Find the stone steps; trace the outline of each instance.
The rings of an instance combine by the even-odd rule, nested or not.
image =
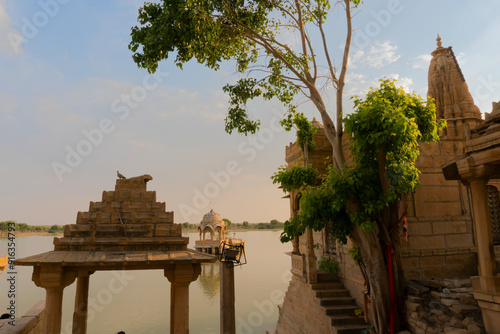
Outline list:
[[[332,324],[334,327],[340,325],[366,325],[364,318],[358,317],[354,317],[350,315],[336,315],[334,316],[328,316],[332,319]]]
[[[342,283],[338,282],[334,282],[330,283],[316,283],[310,284],[310,285],[313,290],[330,289],[343,289],[344,287]]]
[[[349,292],[345,289],[321,289],[317,290],[314,290],[315,292],[316,297],[348,297],[350,296]]]
[[[336,326],[337,334],[359,334],[363,331],[371,327],[367,325],[358,325],[354,324],[356,325],[342,325]]]
[[[329,315],[334,315],[345,314],[349,315],[354,313],[355,310],[359,309],[359,306],[355,305],[333,305],[329,306],[325,306],[324,309],[326,310],[326,314]]]
[[[335,329],[337,334],[358,334],[363,330],[369,328],[369,325],[364,322],[364,318],[354,316],[354,311],[360,308],[356,303],[354,298],[351,297],[349,291],[345,288],[336,275],[318,271],[318,283],[310,284],[311,287],[315,294],[318,303],[322,306],[325,311],[325,313],[331,320],[331,326]]]

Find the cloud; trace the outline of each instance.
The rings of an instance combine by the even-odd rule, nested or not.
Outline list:
[[[460,66],[464,65],[466,61],[465,60],[465,53],[463,52],[459,52],[461,53],[455,54],[456,59]]]
[[[360,64],[363,66],[368,66],[376,68],[381,68],[397,61],[401,56],[396,54],[398,47],[399,46],[393,45],[392,46],[390,41],[386,41],[382,43],[377,42],[366,51],[364,47],[358,50],[351,56],[349,61],[351,68],[357,68]]]
[[[420,55],[414,58],[412,65],[413,68],[418,69],[424,69],[428,68],[429,65],[432,58],[433,57],[429,54],[422,54],[424,55]]]
[[[21,34],[11,27],[11,20],[6,10],[5,0],[0,0],[0,54],[8,56],[13,56],[17,54],[22,54],[22,44],[23,38]]]
[[[402,77],[401,79],[399,74],[390,74],[386,76],[397,80],[396,85],[398,87],[402,87],[406,93],[410,93],[412,91],[411,87],[413,84],[413,79],[406,77]]]
[[[346,80],[346,87],[350,87],[349,88],[346,93],[349,96],[357,95],[361,97],[365,96],[371,88],[376,88],[380,86],[379,78],[367,78],[365,75],[351,72],[347,75]],[[411,87],[413,84],[413,79],[406,77],[399,77],[401,75],[392,73],[382,76],[388,78],[396,79],[396,86],[400,87],[401,86],[407,93],[411,92]]]

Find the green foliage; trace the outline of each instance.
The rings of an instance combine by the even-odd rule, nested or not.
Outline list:
[[[337,274],[340,270],[339,264],[335,259],[331,259],[327,256],[322,256],[318,264],[319,269],[332,274]]]
[[[269,222],[270,223],[266,223],[260,222],[262,223],[257,223],[255,226],[256,229],[275,229],[283,227],[283,223],[282,223],[275,219],[274,219]]]
[[[288,169],[285,165],[278,167],[278,171],[273,174],[271,178],[273,180],[273,184],[279,183],[281,185],[284,192],[289,192],[293,190],[298,190],[308,185],[314,185],[317,181],[317,170],[311,166],[305,167],[299,166],[298,164]]]
[[[242,227],[246,229],[247,228],[249,228],[249,222],[248,221],[244,221],[242,224]]]
[[[247,108],[248,101],[258,98],[266,100],[276,99],[281,102],[290,115],[295,115],[297,107],[294,99],[296,95],[307,91],[308,82],[315,82],[318,75],[317,57],[307,32],[304,36],[308,43],[307,54],[289,46],[282,38],[291,34],[306,32],[310,29],[316,29],[325,22],[332,7],[327,0],[291,2],[271,0],[162,0],[157,3],[147,2],[139,9],[138,25],[131,29],[131,41],[128,48],[133,52],[133,59],[136,64],[152,73],[158,69],[158,62],[174,56],[174,63],[180,68],[189,61],[195,61],[213,70],[219,70],[221,63],[231,60],[235,61],[237,70],[242,76],[233,84],[228,84],[222,89],[229,95],[229,106],[226,118],[226,131],[230,133],[235,130],[241,134],[255,133],[261,122],[255,118]],[[355,7],[359,6],[360,0],[351,0]],[[303,26],[299,25],[299,11]],[[320,28],[318,34],[324,33]]]
[[[53,225],[53,227],[52,225],[48,231],[50,233],[57,233],[60,229],[61,228],[57,225]]]
[[[34,226],[23,223],[17,223],[13,221],[2,221],[0,224],[0,231],[3,232],[9,231],[9,224],[11,227],[13,226],[16,232],[41,232],[60,233],[64,231],[64,226],[57,225],[49,226],[42,226],[38,225]]]
[[[281,224],[278,220],[275,219],[272,219],[270,222],[270,227],[273,229],[277,228],[281,226],[282,226],[282,222]]]
[[[308,150],[312,150],[315,146],[315,143],[312,137],[317,133],[317,128],[307,119],[303,113],[293,112],[295,113],[288,113],[286,118],[281,121],[281,125],[284,127],[286,131],[290,131],[294,126],[297,130],[296,133],[298,145],[304,150],[304,145],[307,143]]]
[[[353,163],[340,170],[331,168],[319,187],[308,187],[302,191],[300,202],[301,213],[286,223],[281,238],[282,242],[291,241],[294,236],[302,234],[307,226],[319,232],[329,221],[333,223],[331,233],[342,242],[346,242],[347,237],[357,223],[362,230],[369,231],[374,228],[383,208],[409,192],[414,191],[419,183],[419,172],[415,164],[419,151],[419,141],[427,142],[438,140],[437,130],[445,126],[444,121],[437,121],[435,115],[435,107],[432,101],[424,101],[414,94],[406,94],[402,88],[396,88],[393,80],[383,79],[380,88],[369,92],[364,100],[355,99],[356,112],[344,118],[345,130],[351,135],[350,148]],[[388,189],[384,191],[382,187],[381,174],[387,178]],[[382,156],[387,163],[379,170],[379,160]]]
[[[192,224],[188,222],[185,222],[181,224],[182,226],[182,228],[187,229],[195,229],[199,226],[196,224]]]
[[[225,222],[227,227],[230,227],[232,223],[229,219],[225,218],[221,219]]]
[[[353,247],[347,251],[347,254],[351,256],[351,257],[357,265],[360,265],[361,261],[362,263],[362,258],[360,250],[358,247]]]
[[[280,240],[283,244],[284,243],[292,241],[295,236],[300,236],[305,232],[306,226],[303,222],[300,216],[302,212],[299,212],[296,216],[284,222],[283,231],[280,236]]]

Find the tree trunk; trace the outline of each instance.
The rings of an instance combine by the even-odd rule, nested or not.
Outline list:
[[[370,296],[373,312],[373,325],[377,333],[386,333],[389,329],[390,303],[389,304],[390,295],[387,269],[385,256],[380,245],[376,229],[370,232],[363,232],[357,224],[351,234],[351,238],[356,246],[359,247],[363,260],[365,266],[368,283],[370,287]]]

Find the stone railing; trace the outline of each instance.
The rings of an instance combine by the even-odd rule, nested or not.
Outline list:
[[[45,319],[45,314],[44,310],[45,306],[45,301],[40,301],[32,307],[25,315],[15,320],[15,326],[8,323],[12,320],[10,319],[6,319],[0,320],[0,334],[37,334],[42,333],[43,326]]]

